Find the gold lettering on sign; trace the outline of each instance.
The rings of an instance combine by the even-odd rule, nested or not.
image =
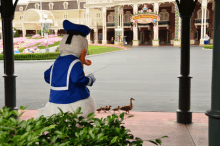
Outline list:
[[[134,16],[133,19],[134,20],[142,18],[146,18],[157,19],[157,16],[153,15],[137,15],[139,16]]]

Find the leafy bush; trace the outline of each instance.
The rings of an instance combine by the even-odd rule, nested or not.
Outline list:
[[[3,107],[3,111],[0,110],[0,137],[1,145],[8,146],[25,146],[23,145],[32,146],[42,145],[62,146],[66,145],[67,146],[71,145],[72,146],[86,145],[113,146],[117,145],[118,146],[135,145],[137,146],[142,145],[143,141],[142,139],[136,137],[135,140],[133,135],[127,133],[131,131],[124,128],[126,127],[119,125],[123,124],[122,122],[124,119],[124,113],[120,113],[120,120],[116,114],[113,114],[104,119],[95,118],[94,113],[90,113],[85,119],[81,116],[78,117],[79,114],[82,114],[81,107],[77,108],[76,112],[72,113],[67,112],[65,113],[60,109],[60,114],[55,114],[47,118],[43,116],[36,119],[32,118],[26,121],[24,120],[21,121],[19,120],[24,111],[23,111],[26,107],[21,106],[22,113],[19,115],[18,111],[12,110],[10,112],[8,107]],[[147,140],[157,145],[162,143],[160,139],[155,139],[157,141]],[[15,119],[11,114],[18,116],[18,119]],[[76,127],[76,124],[80,125],[80,128]],[[128,140],[134,140],[131,142]],[[166,137],[166,135],[161,138]]]
[[[59,48],[58,46],[56,52],[59,52]]]
[[[213,45],[204,45],[204,48],[207,49],[213,49]]]
[[[42,29],[38,30],[38,33],[41,37],[41,30]]]
[[[58,52],[54,52],[52,53],[36,53],[28,54],[30,53],[26,54],[14,54],[14,60],[46,60],[55,59],[61,54]],[[4,55],[2,54],[0,54],[0,60],[3,60],[4,59]]]
[[[18,30],[16,28],[13,28],[16,32],[15,31],[14,38],[16,37],[19,37]]]

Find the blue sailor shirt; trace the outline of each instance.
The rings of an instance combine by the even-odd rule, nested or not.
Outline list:
[[[90,93],[86,85],[88,85],[89,81],[89,78],[84,75],[84,73],[82,65],[79,59],[79,58],[76,57],[72,55],[69,55],[65,56],[60,56],[56,59],[54,63],[49,69],[45,71],[44,76],[45,81],[51,85],[49,102],[55,103],[58,104],[68,104],[84,99],[88,98],[90,95]]]

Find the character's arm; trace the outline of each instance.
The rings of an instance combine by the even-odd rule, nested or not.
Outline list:
[[[44,78],[47,83],[50,84],[50,74],[52,66],[44,72]]]
[[[88,86],[92,86],[94,81],[93,80],[92,78],[88,77],[87,78],[84,74],[83,68],[81,62],[77,62],[74,66],[71,72],[71,73],[70,77],[72,82],[75,83],[76,86],[83,87],[87,85]]]

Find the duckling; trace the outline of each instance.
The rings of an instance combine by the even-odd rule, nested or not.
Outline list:
[[[101,107],[98,109],[95,110],[99,112],[98,113],[100,113],[100,111],[104,108],[102,107]]]
[[[119,111],[120,107],[119,105],[117,108],[112,109],[114,112],[114,114],[116,110],[117,111],[120,113]]]
[[[102,109],[105,113],[106,111],[108,107],[108,106],[104,107]]]
[[[126,114],[128,112],[129,114],[129,111],[133,109],[132,99],[133,100],[135,99],[131,98],[130,99],[130,105],[127,105],[120,108],[122,110],[126,111]]]
[[[109,109],[110,110],[112,106],[111,105],[105,109],[107,110],[105,111],[109,111],[110,113]]]

